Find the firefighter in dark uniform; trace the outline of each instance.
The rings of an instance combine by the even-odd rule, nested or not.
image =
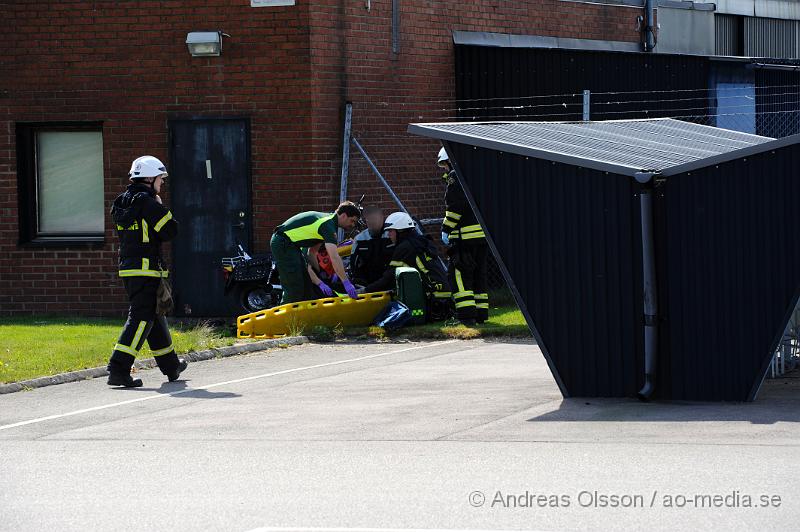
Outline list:
[[[391,290],[395,289],[395,270],[399,267],[409,267],[419,270],[427,298],[432,307],[447,308],[451,294],[446,272],[436,254],[431,241],[418,233],[414,221],[406,212],[396,212],[387,217],[384,227],[395,246],[394,251],[388,266],[384,273],[379,279],[360,290],[367,293]]]
[[[350,267],[354,283],[361,285],[367,285],[378,280],[384,273],[391,260],[394,249],[394,245],[384,229],[384,216],[380,208],[372,206],[364,209],[364,217],[368,228],[359,233],[354,239],[352,251],[350,258]]]
[[[489,304],[487,288],[487,270],[488,248],[484,232],[470,206],[455,171],[451,166],[447,152],[442,147],[438,156],[438,165],[446,171],[443,177],[447,185],[445,197],[446,212],[442,228],[442,241],[448,247],[449,267],[449,280],[454,291],[453,296],[457,319],[467,326],[486,322],[489,314]]]
[[[316,250],[318,244],[324,245],[332,261],[335,272],[349,296],[354,299],[358,297],[355,287],[346,275],[343,263],[337,249],[337,233],[338,227],[348,231],[353,229],[361,215],[360,209],[351,202],[343,202],[334,213],[326,213],[311,211],[299,213],[278,226],[272,236],[270,246],[279,274],[283,291],[282,304],[314,299],[318,297],[312,287],[307,254]],[[314,284],[326,296],[333,296],[333,290],[317,277]]]
[[[133,161],[129,175],[131,183],[125,192],[115,199],[111,213],[120,242],[119,255],[119,275],[123,281],[130,303],[127,321],[110,358],[108,384],[113,386],[136,387],[142,386],[141,379],[133,379],[130,374],[135,358],[146,340],[160,370],[171,382],[177,380],[187,366],[187,362],[177,357],[165,317],[157,312],[157,301],[162,278],[169,276],[160,254],[161,243],[172,240],[177,235],[178,227],[169,209],[163,206],[159,194],[167,172],[163,163],[155,157],[143,156]]]

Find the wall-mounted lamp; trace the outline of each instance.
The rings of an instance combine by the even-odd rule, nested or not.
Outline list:
[[[221,56],[223,32],[218,31],[216,32],[191,32],[187,34],[186,43],[192,57],[214,57]]]

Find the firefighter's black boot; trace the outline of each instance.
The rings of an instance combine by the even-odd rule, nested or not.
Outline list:
[[[169,382],[173,382],[177,380],[182,372],[187,369],[188,365],[187,361],[183,359],[179,359],[174,352],[166,355],[155,357],[158,366],[162,373],[167,377]]]
[[[187,369],[188,365],[187,361],[183,359],[179,359],[179,363],[178,367],[168,374],[167,375],[169,382],[173,382],[177,380],[182,372]]]
[[[140,379],[132,379],[130,372],[135,359],[132,355],[116,352],[112,356],[107,367],[109,374],[107,384],[111,386],[122,386],[128,388],[142,387],[143,383]]]

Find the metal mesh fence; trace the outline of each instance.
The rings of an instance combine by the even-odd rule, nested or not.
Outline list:
[[[400,94],[353,102],[352,135],[362,146],[367,157],[412,214],[423,222],[424,231],[438,243],[444,208],[445,187],[435,161],[440,146],[437,142],[406,133],[409,123],[460,121],[561,121],[642,119],[668,117],[705,125],[776,138],[800,133],[800,85],[794,84],[752,86],[718,84],[716,88],[678,90],[611,92],[535,95],[525,97],[476,99],[472,100],[439,99],[417,100],[413,94]],[[372,167],[358,151],[351,150],[349,169],[349,189],[352,195],[366,194],[365,205],[378,205],[388,212],[398,209],[392,198],[377,178]],[[490,285],[492,290],[501,290],[506,285],[495,261],[490,259]]]

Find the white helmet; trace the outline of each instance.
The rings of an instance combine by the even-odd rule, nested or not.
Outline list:
[[[391,214],[385,219],[384,230],[392,229],[399,230],[413,229],[415,227],[415,223],[407,213],[403,212],[396,212]]]
[[[142,179],[160,176],[160,175],[167,176],[167,171],[165,166],[160,160],[153,156],[145,155],[134,160],[129,171],[129,177],[131,180]]]
[[[449,157],[444,147],[442,147],[439,152],[438,154],[438,158],[437,165],[442,166],[443,163],[449,161]]]

